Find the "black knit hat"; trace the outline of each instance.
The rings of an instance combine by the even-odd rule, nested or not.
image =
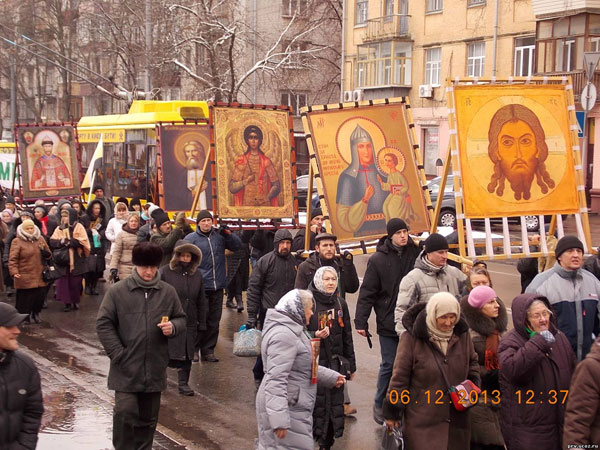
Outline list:
[[[387,235],[391,238],[397,231],[404,230],[408,230],[409,228],[405,221],[399,218],[392,218],[387,224]]]
[[[198,225],[199,223],[202,219],[207,219],[207,218],[212,220],[213,218],[213,216],[209,210],[203,209],[205,210],[200,210],[197,216],[197,221]]]
[[[129,201],[124,197],[119,197],[115,203],[124,203],[128,208],[129,206]]]
[[[449,245],[446,239],[443,235],[436,233],[432,233],[424,242],[425,252],[430,253],[441,250],[449,250]]]
[[[320,208],[315,208],[311,210],[311,220],[318,216],[322,216],[323,214],[322,209]]]
[[[137,244],[133,247],[132,254],[132,261],[135,266],[150,266],[159,267],[162,260],[163,254],[162,249],[156,244],[144,241]]]
[[[156,225],[158,229],[164,222],[170,221],[168,214],[164,212],[165,211],[160,208],[159,208],[151,213],[152,220],[153,218]]]
[[[584,248],[582,242],[575,236],[570,235],[566,235],[559,240],[556,245],[555,251],[555,255],[557,260],[561,254],[570,249],[575,248],[580,249],[584,252]]]

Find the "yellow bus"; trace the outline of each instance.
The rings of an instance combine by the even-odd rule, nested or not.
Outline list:
[[[96,172],[93,184],[102,184],[106,196],[156,200],[156,128],[157,124],[207,122],[209,115],[207,101],[147,101],[133,101],[128,114],[119,114],[82,117],[77,125],[78,139],[81,151],[81,167],[83,176],[86,172],[101,137],[103,145],[103,156],[102,165]],[[83,190],[89,192],[89,187]]]

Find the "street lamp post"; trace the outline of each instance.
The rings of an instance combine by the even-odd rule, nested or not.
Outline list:
[[[597,66],[600,59],[600,52],[584,52],[584,56],[583,61],[585,69],[586,85],[581,94],[581,103],[585,112],[585,116],[583,130],[583,135],[582,164],[584,179],[584,186],[587,182],[588,168],[588,153],[589,131],[587,126],[588,114],[595,104],[597,96],[596,88],[593,83],[594,75]]]

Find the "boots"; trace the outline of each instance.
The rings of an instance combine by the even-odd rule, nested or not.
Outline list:
[[[86,279],[85,287],[85,291],[84,291],[86,295],[92,295],[91,285],[89,281],[87,280]]]
[[[242,296],[243,295],[239,294],[237,296],[236,294],[237,309],[238,313],[239,313],[243,312],[244,308]]]
[[[233,301],[233,297],[229,297],[229,296],[227,297],[226,306],[228,308],[236,308],[236,306]]]
[[[178,368],[178,380],[179,394],[186,396],[194,396],[194,391],[190,388],[188,384],[190,374],[190,370],[188,367],[187,369],[183,368]]]
[[[98,279],[95,279],[91,284],[91,295],[99,295],[99,293],[96,288],[97,287]]]

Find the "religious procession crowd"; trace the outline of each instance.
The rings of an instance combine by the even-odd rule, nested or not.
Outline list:
[[[19,325],[38,322],[52,284],[65,312],[77,310],[82,295],[98,295],[97,285],[108,267],[110,278],[97,317],[97,334],[110,360],[108,388],[115,391],[112,443],[116,449],[151,449],[168,367],[177,369],[179,394],[194,396],[188,381],[194,362],[218,363],[216,348],[225,290],[227,307],[245,310],[242,292],[246,291],[247,329],[262,329],[261,353],[254,366],[259,449],[295,449],[330,448],[343,435],[345,417],[356,413],[347,388],[357,369],[353,338],[366,338],[371,346],[370,317],[375,312],[381,359],[373,405],[373,420],[382,426],[384,448],[398,448],[401,436],[406,449],[531,449],[594,448],[600,441],[600,341],[595,341],[599,328],[600,264],[596,256],[583,260],[583,245],[575,236],[564,236],[555,243],[555,265],[523,260],[523,292],[511,302],[513,328],[509,330],[508,310],[497,295],[485,263],[477,260],[468,274],[449,263],[447,238],[434,232],[418,245],[410,238],[408,225],[400,217],[389,220],[360,284],[351,252],[338,253],[335,236],[324,231],[322,210],[311,212],[309,228],[293,235],[289,230],[232,231],[226,226],[215,227],[211,211],[199,211],[194,230],[181,212],[173,220],[156,205],[120,199],[114,204],[97,185],[94,198],[85,209],[79,200],[62,199],[49,212],[41,202],[32,210],[17,209],[13,198],[6,196],[0,231],[3,235],[3,278],[9,292],[15,291],[15,307],[0,302],[0,380],[6,388],[0,399],[0,448],[35,448],[43,409],[40,380],[32,360],[18,350]],[[353,321],[345,297],[359,292]],[[307,240],[312,251],[306,259],[300,257]],[[321,347],[316,362],[314,341]]]

